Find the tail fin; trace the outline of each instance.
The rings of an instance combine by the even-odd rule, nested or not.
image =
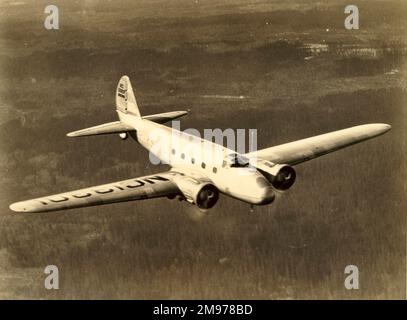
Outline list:
[[[139,110],[134,94],[129,77],[127,76],[122,76],[118,84],[116,92],[116,107],[118,111],[125,113],[129,113],[135,115],[139,117],[141,116]]]

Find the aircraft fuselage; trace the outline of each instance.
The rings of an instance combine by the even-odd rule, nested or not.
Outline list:
[[[222,193],[251,204],[260,205],[268,204],[274,201],[275,195],[274,190],[271,184],[264,175],[254,168],[249,166],[243,167],[232,167],[225,163],[225,157],[230,154],[237,154],[234,150],[229,149],[212,142],[181,131],[128,114],[118,112],[121,121],[134,127],[137,130],[130,135],[138,142],[163,163],[169,164],[173,171],[178,171],[189,174],[188,176],[206,181],[210,180],[218,189]]]

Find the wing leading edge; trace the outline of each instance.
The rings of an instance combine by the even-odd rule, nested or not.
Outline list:
[[[10,209],[17,212],[42,212],[53,211],[83,207],[99,205],[120,202],[153,198],[176,195],[179,191],[178,187],[172,180],[177,173],[171,172],[167,172],[154,175],[146,176],[138,178],[125,180],[107,184],[77,190],[29,200],[15,203],[10,205]]]
[[[391,129],[391,125],[378,123],[380,124],[371,124],[361,125],[320,135],[272,147],[259,150],[245,155],[249,157],[255,157],[263,159],[279,164],[284,164],[295,165],[321,156],[360,142],[376,137],[385,133]]]

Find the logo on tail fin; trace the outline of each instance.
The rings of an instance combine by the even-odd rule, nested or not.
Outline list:
[[[123,84],[121,84],[117,91],[117,95],[122,98],[124,98],[127,102],[127,90],[125,90],[121,87],[123,87]]]

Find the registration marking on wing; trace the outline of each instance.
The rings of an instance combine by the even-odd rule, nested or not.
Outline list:
[[[64,209],[78,206],[85,202],[91,204],[98,204],[111,203],[119,201],[131,200],[135,198],[143,198],[154,197],[161,194],[159,186],[172,181],[163,175],[153,175],[144,177],[126,180],[109,184],[82,189],[65,193],[58,194],[15,203],[10,206],[12,210],[20,212],[40,212],[55,208]],[[141,189],[145,191],[140,193]]]

